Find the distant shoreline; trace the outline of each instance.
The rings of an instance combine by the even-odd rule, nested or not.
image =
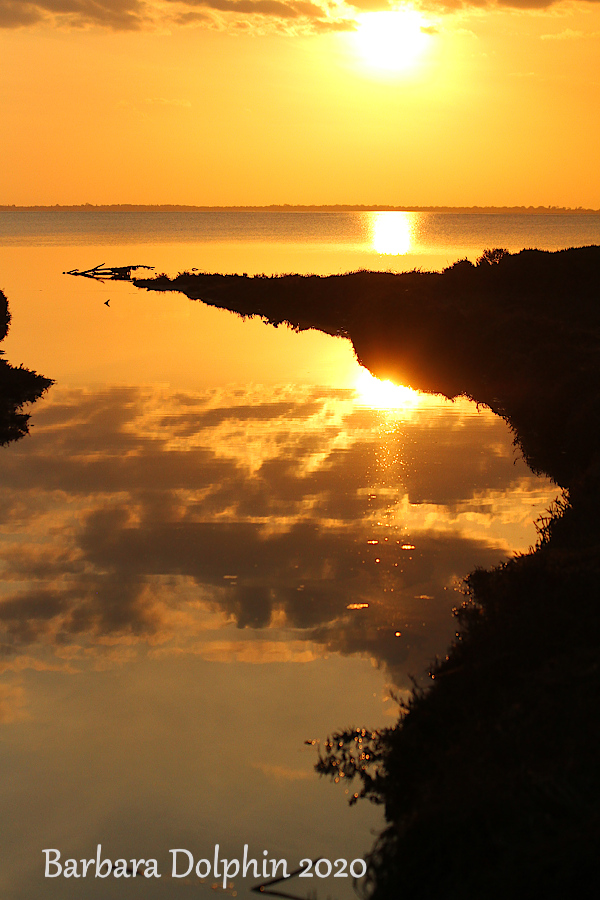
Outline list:
[[[102,204],[58,205],[51,206],[35,205],[30,206],[0,205],[0,212],[26,211],[35,212],[211,212],[225,211],[240,212],[246,211],[253,212],[381,212],[386,211],[500,215],[557,215],[564,214],[581,215],[600,214],[600,209],[559,207],[491,206],[424,206],[408,205],[404,206],[384,205],[292,205],[288,204],[255,206],[203,206],[167,204],[159,205],[115,204]]]

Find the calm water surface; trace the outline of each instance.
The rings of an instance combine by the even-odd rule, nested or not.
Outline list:
[[[240,858],[246,843],[254,856],[287,859],[291,870],[303,856],[354,859],[368,850],[382,817],[372,806],[347,807],[348,791],[314,776],[315,748],[303,744],[347,725],[386,726],[397,716],[390,689],[402,695],[445,648],[454,631],[451,609],[461,602],[460,579],[475,566],[490,566],[535,542],[534,520],[557,495],[552,483],[533,476],[518,457],[503,421],[465,401],[454,402],[378,384],[356,365],[349,343],[313,332],[295,334],[189,301],[181,295],[142,293],[126,283],[100,283],[64,276],[66,268],[141,263],[166,271],[315,272],[439,267],[467,255],[474,260],[486,246],[563,246],[600,241],[598,217],[466,217],[407,214],[64,214],[0,213],[0,282],[14,315],[5,356],[57,380],[32,410],[30,436],[1,450],[2,539],[0,727],[1,893],[9,899],[208,896],[213,881],[171,879],[169,848],[188,848],[198,860],[219,844],[221,857]],[[92,857],[99,842],[108,858],[157,858],[162,879],[44,879],[42,848],[58,848],[64,858]],[[341,898],[351,895],[349,879],[307,880],[289,890]],[[224,892],[246,897],[251,880],[238,879]]]
[[[551,250],[597,243],[600,239],[600,215],[522,215],[391,212],[308,212],[264,211],[156,212],[44,212],[24,211],[0,212],[0,246],[32,245],[120,245],[177,244],[177,259],[190,259],[190,267],[232,266],[230,271],[261,272],[260,265],[266,265],[266,271],[310,271],[324,274],[361,268],[403,271],[416,267],[438,269],[462,257],[476,259],[486,247],[503,247],[513,252],[528,247]],[[182,248],[182,243],[196,246]]]

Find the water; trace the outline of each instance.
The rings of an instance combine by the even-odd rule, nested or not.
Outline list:
[[[325,273],[362,268],[402,271],[415,267],[440,268],[464,257],[476,259],[486,247],[504,247],[512,252],[534,246],[540,249],[553,250],[596,243],[600,234],[600,214],[538,214],[524,215],[387,212],[200,211],[178,212],[118,212],[102,211],[40,212],[23,211],[0,212],[0,245],[107,246],[173,244],[192,244],[186,255],[195,267],[227,259],[226,250],[234,250],[237,262],[247,266],[249,272],[261,272],[256,266],[259,259],[269,263],[277,271],[305,271],[304,266],[310,265],[310,271]]]
[[[553,484],[533,476],[519,459],[503,421],[473,405],[381,386],[356,365],[349,343],[313,332],[297,334],[196,304],[181,295],[138,292],[129,283],[99,283],[62,275],[67,268],[141,263],[171,272],[187,268],[246,272],[317,271],[445,265],[462,256],[477,257],[486,246],[564,246],[600,240],[598,216],[466,217],[415,214],[293,213],[0,213],[0,286],[8,297],[13,318],[5,356],[57,380],[46,397],[31,408],[31,435],[1,451],[2,541],[0,726],[2,835],[0,877],[3,898],[166,897],[208,894],[215,879],[172,879],[170,849],[185,848],[199,858],[241,858],[246,843],[252,856],[286,859],[290,870],[304,857],[361,858],[383,820],[376,808],[347,805],[347,789],[321,781],[314,775],[315,747],[304,744],[350,724],[381,727],[394,722],[397,710],[390,691],[403,696],[454,634],[451,609],[461,602],[460,579],[477,565],[490,566],[535,542],[533,520],[557,495]],[[100,842],[106,858],[157,858],[161,879],[44,879],[42,848],[57,848],[64,858],[92,858]],[[294,893],[347,898],[350,879],[311,879],[289,888]],[[223,892],[246,897],[253,878],[237,879]]]

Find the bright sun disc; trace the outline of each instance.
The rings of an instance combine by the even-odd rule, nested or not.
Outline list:
[[[358,17],[359,27],[354,36],[359,51],[369,65],[383,69],[398,71],[410,68],[418,59],[427,45],[430,35],[423,30],[427,23],[415,9],[390,12],[367,13]]]

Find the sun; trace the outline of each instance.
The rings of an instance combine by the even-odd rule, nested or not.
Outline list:
[[[431,39],[431,33],[426,30],[427,22],[418,11],[411,9],[403,9],[397,11],[366,13],[357,17],[359,27],[353,36],[357,48],[369,66],[391,71],[401,71],[413,67],[418,61]]]

